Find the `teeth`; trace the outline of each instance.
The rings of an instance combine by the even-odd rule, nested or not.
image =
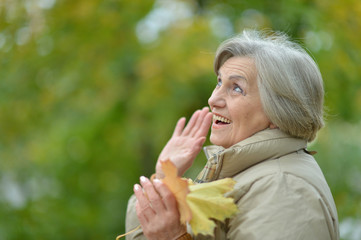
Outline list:
[[[230,123],[231,121],[225,118],[214,114],[213,116],[213,120],[216,121],[218,120],[219,121],[226,123]]]

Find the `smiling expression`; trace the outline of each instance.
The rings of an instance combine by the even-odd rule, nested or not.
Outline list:
[[[272,126],[262,107],[261,101],[257,84],[257,73],[254,61],[248,57],[231,57],[219,69],[217,80],[217,85],[208,101],[213,114],[213,124],[212,124],[210,140],[213,144],[227,148],[249,137],[257,132]]]

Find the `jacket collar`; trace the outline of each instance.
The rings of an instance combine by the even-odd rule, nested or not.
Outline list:
[[[217,164],[216,173],[213,179],[225,178],[226,177],[231,177],[240,172],[258,163],[268,159],[278,158],[287,154],[306,148],[307,144],[306,140],[293,137],[285,133],[278,129],[267,129],[257,133],[250,137],[226,149],[222,147],[213,145],[204,148],[205,153],[209,161]]]

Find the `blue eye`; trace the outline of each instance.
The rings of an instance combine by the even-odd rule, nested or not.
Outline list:
[[[219,77],[217,80],[217,87],[220,87],[222,85],[222,81]]]
[[[237,85],[235,85],[233,89],[235,91],[239,93],[244,94],[244,92],[242,88]]]

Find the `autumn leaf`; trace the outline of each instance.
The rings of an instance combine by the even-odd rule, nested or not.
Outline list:
[[[186,201],[187,194],[189,193],[188,182],[186,179],[183,179],[177,176],[177,169],[173,163],[169,160],[162,162],[161,166],[163,171],[165,175],[164,179],[162,180],[164,184],[168,185],[167,186],[174,195],[177,201],[178,205],[179,212],[181,217],[180,220],[182,224],[186,224],[185,223],[190,221],[192,217],[192,214],[190,209]]]
[[[183,179],[177,176],[177,170],[174,164],[169,160],[162,163],[162,169],[165,175],[163,181],[173,193],[176,197],[181,218],[182,223],[188,222],[190,225],[194,234],[213,235],[213,230],[215,226],[213,219],[223,222],[227,218],[229,218],[239,211],[232,198],[228,198],[224,197],[224,194],[232,190],[236,181],[229,178],[219,180],[207,183],[197,184],[192,184],[191,180]]]
[[[239,211],[232,198],[228,198],[224,197],[224,194],[232,190],[234,186],[235,182],[232,178],[228,178],[223,179],[207,183],[197,184],[189,186],[190,192],[187,196],[187,203],[191,210],[193,216],[189,224],[191,225],[193,233],[196,235],[200,233],[204,235],[212,235],[215,224],[211,219],[215,219],[223,222],[227,218],[229,218]]]

